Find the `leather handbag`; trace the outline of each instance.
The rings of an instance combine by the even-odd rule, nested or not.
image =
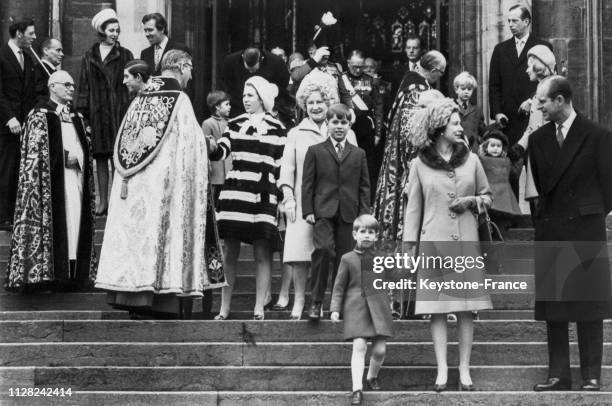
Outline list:
[[[481,250],[481,254],[484,258],[485,266],[485,270],[491,274],[497,274],[501,273],[503,267],[504,249],[504,239],[498,226],[490,218],[487,208],[483,205],[484,211],[478,216],[479,226],[478,230]]]

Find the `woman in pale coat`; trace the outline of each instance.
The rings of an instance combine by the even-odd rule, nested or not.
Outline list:
[[[526,71],[529,77],[532,82],[540,82],[547,77],[556,74],[556,60],[552,51],[546,45],[537,45],[529,49],[527,54],[528,62]],[[539,102],[534,95],[531,99],[526,100],[523,104],[530,110],[529,122],[524,134],[516,144],[523,149],[518,152],[523,155],[527,148],[530,134],[542,126],[547,123],[539,109]],[[530,203],[530,211],[533,212],[533,205],[538,196],[530,166],[529,161],[526,156],[526,163],[524,175],[524,199]],[[527,211],[526,206],[522,210]]]
[[[405,213],[403,239],[414,247],[419,242],[418,255],[424,253],[426,257],[450,257],[456,259],[480,256],[477,214],[491,204],[491,194],[486,175],[478,157],[470,151],[463,137],[463,131],[457,105],[450,99],[440,99],[415,114],[412,121],[413,144],[419,147],[418,157],[412,162],[408,183],[408,202]],[[439,392],[446,388],[448,368],[447,361],[447,313],[457,314],[459,341],[459,389],[474,390],[469,370],[473,333],[473,322],[472,311],[492,308],[489,295],[480,290],[433,290],[421,289],[421,278],[436,282],[446,281],[484,282],[484,268],[475,263],[466,270],[457,266],[450,268],[438,265],[418,267],[415,314],[431,314],[431,329],[438,370],[434,389]]]
[[[291,318],[298,321],[302,315],[305,299],[305,290],[308,273],[308,267],[313,249],[313,226],[305,221],[302,216],[301,201],[301,196],[303,165],[307,150],[312,145],[323,142],[327,139],[326,113],[330,104],[338,103],[338,95],[336,90],[323,83],[312,82],[300,87],[296,96],[299,107],[306,112],[306,117],[298,125],[289,131],[281,163],[281,169],[278,184],[282,191],[284,199],[282,205],[287,215],[287,222],[283,256],[284,268],[281,289],[276,307],[281,308],[289,303],[289,290],[292,279],[294,283],[295,295]],[[347,138],[353,145],[357,145],[354,132],[350,129]]]

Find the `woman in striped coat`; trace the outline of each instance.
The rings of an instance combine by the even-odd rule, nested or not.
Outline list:
[[[269,113],[273,108],[274,100],[278,93],[278,88],[258,75],[248,79],[245,83],[243,94],[243,102],[246,112],[228,122],[228,127],[218,142],[217,150],[211,156],[212,160],[225,159],[231,155],[233,167],[228,173],[219,197],[218,225],[220,237],[224,239],[225,251],[225,261],[224,268],[229,286],[222,289],[222,303],[217,320],[228,319],[236,268],[241,242],[252,244],[256,263],[256,300],[253,319],[263,321],[265,300],[270,284],[272,261],[271,243],[278,236],[277,219],[277,207],[279,199],[279,191],[276,185],[280,172],[280,165],[286,137],[286,131],[283,125]]]

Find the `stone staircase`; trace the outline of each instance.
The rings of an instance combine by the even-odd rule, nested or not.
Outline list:
[[[342,340],[342,325],[329,322],[289,321],[289,312],[266,312],[266,321],[251,321],[255,282],[252,249],[246,245],[242,251],[230,321],[198,320],[200,304],[195,302],[195,320],[129,320],[127,312],[110,309],[102,292],[36,294],[30,296],[0,291],[0,405],[47,404],[114,405],[346,405],[351,387],[350,369],[351,345]],[[523,293],[501,292],[493,295],[495,310],[480,312],[475,327],[472,360],[472,377],[480,392],[457,392],[457,368],[449,370],[449,391],[438,394],[431,390],[436,374],[428,321],[412,320],[395,321],[395,335],[388,345],[387,356],[380,377],[384,391],[364,393],[365,404],[372,405],[553,405],[612,405],[612,322],[604,323],[603,391],[598,393],[579,392],[537,393],[531,391],[532,385],[546,377],[547,354],[545,324],[532,320],[533,291]],[[533,287],[533,251],[529,242],[531,230],[528,219],[523,219],[517,229],[510,231],[502,275],[493,275],[492,279],[525,281]],[[11,397],[9,389],[18,388],[71,388],[71,397]],[[449,365],[456,366],[458,361],[455,323],[449,323]],[[0,231],[0,270],[5,271],[10,233]],[[574,387],[580,384],[575,329],[571,328]],[[276,259],[273,281],[274,293],[280,285],[280,265]],[[96,242],[102,242],[104,219],[99,219]],[[220,292],[215,292],[213,310],[218,309]]]

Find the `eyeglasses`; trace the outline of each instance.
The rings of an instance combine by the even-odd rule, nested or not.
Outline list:
[[[190,63],[184,63],[182,66],[186,68],[193,69],[193,65]]]
[[[445,73],[445,69],[443,70],[442,70],[438,68],[434,68],[430,71],[434,72],[435,71],[441,72],[439,73],[443,74]]]
[[[62,85],[68,89],[72,88],[76,88],[75,87],[74,83],[68,82],[52,82],[53,84],[57,84]]]

